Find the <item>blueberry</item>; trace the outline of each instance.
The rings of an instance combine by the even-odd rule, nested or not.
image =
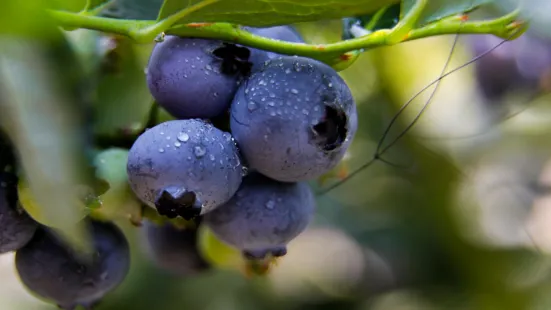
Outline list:
[[[320,176],[335,167],[345,154],[357,129],[357,112],[350,90],[343,79],[330,67],[318,61],[301,57],[281,57],[271,60],[259,71],[253,74],[248,81],[239,88],[231,108],[231,130],[244,157],[250,167],[273,179],[289,182],[309,180]]]
[[[551,41],[528,33],[512,41],[507,41],[484,57],[480,58],[475,64],[475,72],[480,89],[486,99],[498,101],[508,94],[523,92],[530,95],[536,94],[542,91],[551,91]],[[479,55],[498,45],[502,40],[492,35],[477,35],[470,38],[471,48],[475,55]]]
[[[167,271],[176,275],[183,276],[192,275],[208,269],[209,265],[200,255],[197,248],[197,230],[192,228],[178,229],[169,223],[162,226],[149,222],[145,222],[144,231],[144,237],[149,256],[159,267]]]
[[[16,157],[11,144],[7,137],[0,133],[0,228],[0,253],[4,253],[17,250],[29,242],[37,229],[38,225],[24,210],[19,207],[19,201],[17,189],[18,178],[16,174]]]
[[[152,95],[159,104],[175,117],[183,119],[192,118],[210,118],[218,116],[228,109],[234,95],[242,78],[250,72],[250,64],[248,60],[250,52],[247,48],[238,46],[220,41],[196,38],[183,38],[175,36],[167,36],[163,42],[157,43],[152,52],[146,72],[148,86]]]
[[[158,125],[148,130],[137,139],[129,152],[127,167],[127,171],[131,187],[136,195],[145,203],[156,208],[160,214],[172,218],[181,216],[188,219],[210,211],[229,200],[237,190],[241,182],[243,170],[235,143],[231,135],[201,120],[194,119],[169,121]]]
[[[15,263],[20,279],[29,290],[44,298],[56,302],[62,309],[73,309],[79,305],[90,307],[98,302],[108,293],[117,287],[124,279],[128,273],[130,256],[128,243],[121,231],[115,226],[109,223],[89,222],[95,252],[92,257],[80,257],[57,238],[53,231],[43,228],[38,230],[32,240],[24,247],[16,252]]]
[[[268,254],[275,256],[282,256],[286,254],[286,245],[306,228],[312,217],[315,207],[314,198],[308,183],[286,183],[275,181],[257,173],[250,173],[244,180],[236,195],[228,202],[212,212],[205,215],[204,222],[219,239],[243,251],[244,256],[250,258],[263,258]]]
[[[256,35],[272,39],[277,40],[295,43],[304,43],[303,39],[300,35],[292,26],[286,25],[281,25],[283,26],[278,26],[262,28],[245,27],[245,31],[246,30]],[[250,61],[252,64],[252,71],[257,71],[263,66],[265,62],[281,55],[279,54],[258,49],[250,49],[251,52]]]

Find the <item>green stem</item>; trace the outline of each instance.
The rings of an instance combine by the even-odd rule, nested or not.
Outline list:
[[[396,44],[405,41],[409,36],[411,32],[416,26],[422,15],[425,8],[428,3],[428,0],[416,0],[414,5],[411,9],[398,23],[394,28],[390,30],[386,40],[388,44]]]
[[[63,26],[96,30],[127,36],[139,43],[151,43],[161,30],[168,34],[186,37],[197,37],[218,39],[255,48],[272,51],[281,54],[305,56],[323,61],[333,65],[339,62],[339,57],[347,52],[389,45],[388,36],[396,33],[391,30],[379,30],[362,37],[329,44],[318,45],[278,41],[258,36],[228,23],[197,24],[177,25],[169,29],[162,29],[182,15],[167,18],[159,23],[152,21],[122,20],[95,16],[85,16],[68,12],[50,11],[52,16]],[[409,41],[433,36],[449,34],[491,34],[504,38],[508,38],[515,32],[522,33],[523,27],[513,23],[518,15],[518,10],[497,19],[482,21],[463,21],[456,17],[450,17],[410,31],[404,41]]]
[[[165,18],[152,25],[136,31],[133,35],[136,40],[141,42],[145,42],[154,40],[158,35],[168,29],[174,25],[183,18],[188,15],[194,12],[221,0],[206,0],[181,10],[176,13]]]
[[[82,28],[99,31],[107,33],[123,35],[134,39],[134,33],[156,23],[153,21],[126,20],[102,17],[83,15],[76,13],[50,10],[49,13],[57,22],[63,26],[71,28],[73,27],[78,28]]]

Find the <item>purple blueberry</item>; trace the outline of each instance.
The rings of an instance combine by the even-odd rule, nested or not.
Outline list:
[[[117,287],[125,278],[129,270],[130,260],[129,245],[121,231],[111,223],[90,222],[89,226],[93,240],[94,252],[93,257],[84,257],[78,256],[61,241],[57,237],[53,231],[42,228],[38,230],[32,240],[24,247],[16,252],[15,262],[17,271],[22,282],[29,290],[44,298],[57,303],[61,309],[74,309],[79,305],[89,308],[101,300],[108,293]]]
[[[0,228],[0,253],[5,253],[17,250],[29,242],[37,229],[38,225],[24,210],[19,207],[17,187],[18,179],[16,173],[16,157],[11,144],[7,138],[0,132]]]
[[[242,78],[249,73],[251,64],[247,61],[251,53],[246,47],[240,47],[217,40],[212,40],[196,38],[183,38],[175,36],[167,36],[163,42],[157,43],[152,52],[146,72],[148,86],[152,95],[159,105],[164,108],[175,117],[183,119],[194,118],[212,118],[224,113],[228,108]]]
[[[335,167],[345,154],[357,129],[357,114],[355,104],[350,90],[343,79],[331,67],[312,59],[300,57],[280,57],[271,60],[259,71],[254,73],[247,82],[240,87],[232,104],[231,113],[231,130],[244,157],[251,168],[273,179],[285,182],[292,182],[310,180],[318,177]]]
[[[166,224],[161,226],[150,222],[146,222],[144,228],[144,237],[149,256],[159,267],[175,275],[184,276],[192,275],[208,269],[209,265],[200,255],[197,248],[197,233],[196,229],[189,228],[183,229],[178,229],[170,224]]]
[[[284,41],[294,43],[304,43],[303,39],[297,31],[291,26],[285,25],[277,26],[264,28],[260,28],[246,27],[245,29],[250,32],[256,35],[276,40]],[[281,55],[276,53],[262,50],[258,49],[254,49],[250,49],[251,52],[250,61],[252,64],[252,70],[256,71],[262,67],[266,61],[281,56]]]
[[[127,165],[127,171],[131,187],[136,195],[145,203],[157,209],[160,214],[172,218],[179,216],[189,219],[212,210],[230,199],[238,189],[242,179],[243,170],[235,143],[231,135],[218,129],[202,120],[194,119],[192,120],[176,120],[162,123],[148,130],[139,136],[130,150]]]
[[[283,256],[286,252],[286,245],[293,239],[305,230],[311,219],[315,208],[315,200],[308,183],[286,183],[275,181],[257,173],[252,173],[244,178],[240,188],[231,200],[214,211],[205,215],[204,222],[219,239],[241,250],[246,257],[263,258],[268,254],[276,256]]]
[[[551,41],[530,34],[526,34],[514,40],[506,42],[477,61],[475,65],[475,70],[478,83],[483,95],[490,100],[499,100],[508,94],[521,91],[530,94],[535,94],[550,88],[548,81],[551,77]],[[471,47],[475,55],[479,55],[499,45],[503,40],[491,35],[477,35],[470,38]]]

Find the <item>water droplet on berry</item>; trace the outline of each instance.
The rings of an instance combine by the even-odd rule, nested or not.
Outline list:
[[[247,105],[247,106],[249,110],[249,111],[253,111],[257,109],[257,106],[255,102],[253,101],[249,101]]]
[[[275,206],[275,202],[272,200],[270,200],[266,202],[265,207],[268,209],[273,209]]]
[[[195,146],[194,151],[195,156],[198,158],[200,158],[204,156],[206,152],[206,149],[204,147],[200,146]]]
[[[181,132],[183,133],[180,133],[177,137],[178,140],[182,142],[187,142],[189,139],[189,135],[187,133]]]

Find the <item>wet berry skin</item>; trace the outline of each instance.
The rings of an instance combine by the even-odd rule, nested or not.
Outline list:
[[[189,276],[197,274],[208,269],[210,265],[201,257],[197,248],[197,231],[193,228],[180,229],[176,228],[170,224],[159,225],[149,222],[145,222],[142,233],[143,241],[149,256],[156,265],[169,273],[179,276]]]
[[[294,43],[304,43],[303,39],[300,35],[292,26],[286,25],[279,26],[261,28],[245,27],[246,30],[256,35],[272,39],[277,40]],[[252,71],[257,71],[263,66],[265,62],[271,59],[276,58],[281,55],[273,52],[250,48],[251,53],[250,60],[252,64]]]
[[[231,135],[216,128],[210,124],[198,119],[168,121],[158,125],[144,132],[135,142],[129,152],[127,167],[128,178],[132,189],[139,199],[148,205],[156,209],[162,215],[172,218],[179,216],[189,219],[208,212],[229,200],[237,190],[241,182],[243,170],[236,145]]]
[[[254,73],[247,82],[240,86],[232,104],[230,125],[232,133],[247,164],[253,169],[273,179],[285,182],[294,182],[314,179],[334,168],[343,157],[351,142],[357,129],[357,115],[355,103],[350,90],[343,79],[331,67],[312,59],[301,57],[280,57],[271,60],[260,70]]]
[[[55,302],[62,309],[74,309],[79,305],[89,308],[96,304],[108,293],[117,287],[125,278],[129,270],[130,260],[129,245],[123,234],[115,225],[109,223],[89,222],[89,227],[93,241],[94,254],[86,260],[82,257],[77,255],[56,237],[53,231],[43,228],[39,229],[31,241],[24,247],[16,252],[15,262],[17,271],[22,282],[29,290],[45,299]]]
[[[18,204],[18,197],[17,188],[18,178],[16,174],[16,157],[11,144],[7,137],[0,133],[0,254],[17,250],[29,242],[37,229],[38,225]]]
[[[253,258],[263,258],[268,254],[275,256],[282,256],[286,254],[286,245],[297,236],[306,229],[312,218],[315,207],[315,200],[308,183],[289,183],[279,182],[253,172],[245,178],[240,188],[234,197],[229,201],[204,217],[204,222],[220,240],[241,250],[246,257]]]
[[[216,40],[196,38],[183,38],[175,36],[166,36],[163,42],[157,43],[152,52],[146,72],[146,78],[149,89],[156,102],[175,117],[180,119],[199,118],[212,118],[220,115],[227,111],[240,82],[249,73],[251,65],[248,61],[251,52],[246,48]]]

